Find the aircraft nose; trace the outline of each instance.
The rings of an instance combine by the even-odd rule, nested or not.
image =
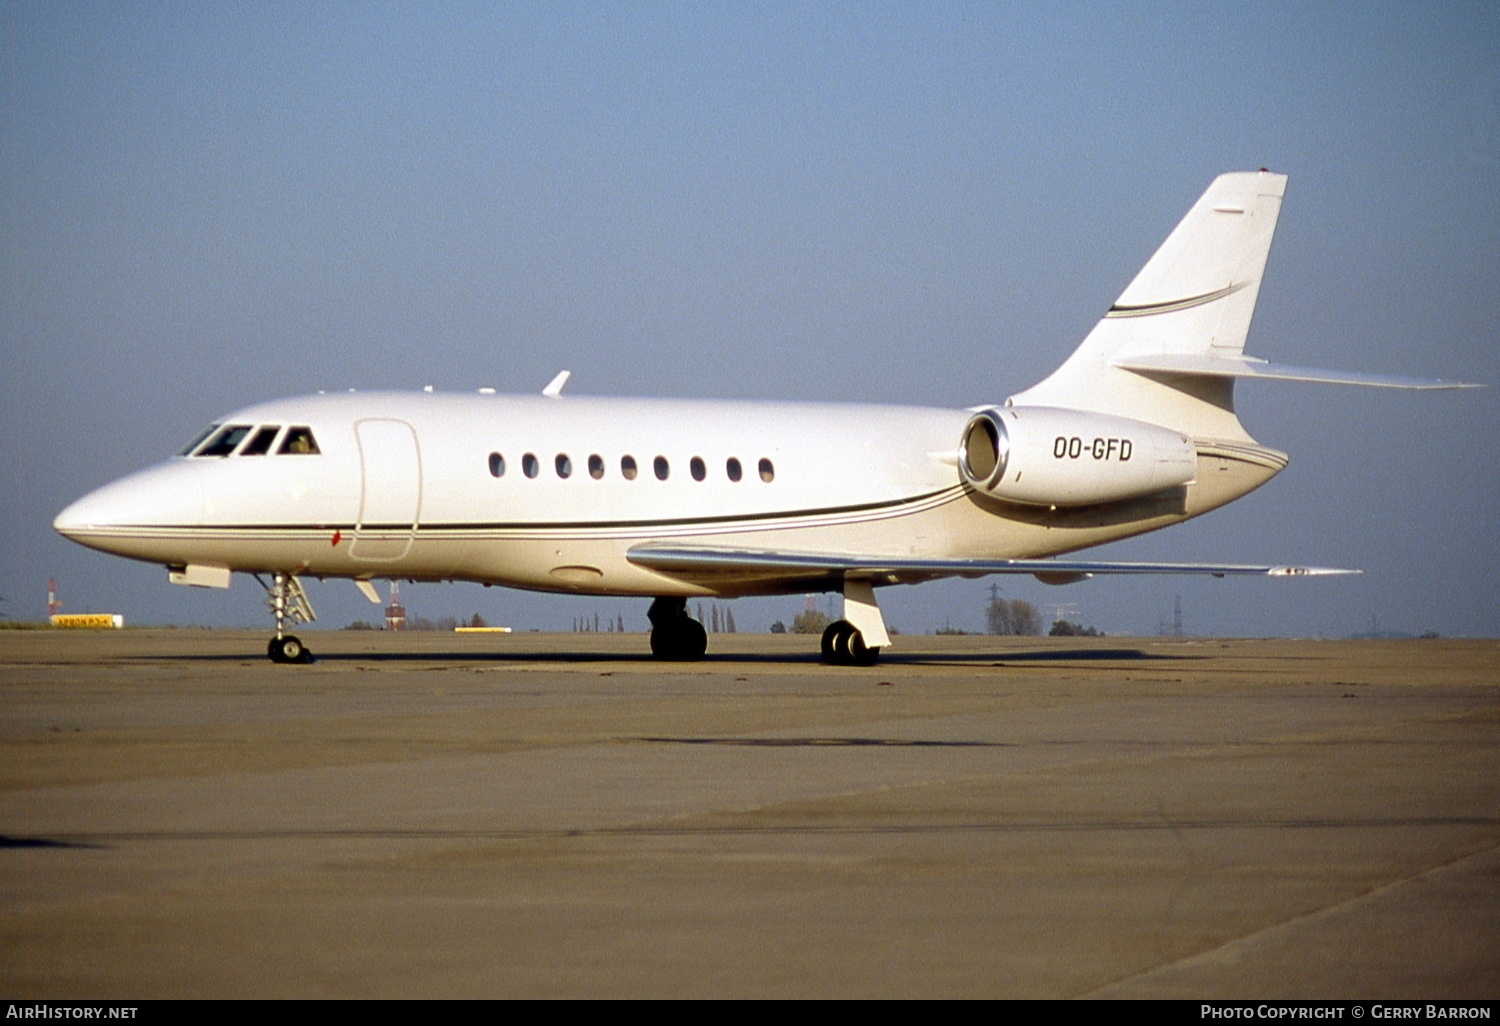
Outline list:
[[[53,526],[58,533],[72,540],[81,540],[81,536],[97,529],[107,529],[120,526],[126,518],[119,515],[122,511],[110,496],[111,486],[106,486],[84,496],[65,507],[54,519]]]
[[[118,551],[118,545],[112,543],[150,528],[195,526],[202,522],[202,491],[196,468],[174,462],[155,466],[118,480],[87,494],[62,510],[53,520],[54,529],[71,540],[108,551]]]
[[[85,496],[64,508],[54,519],[53,524],[54,530],[65,537],[72,539],[77,533],[88,525],[89,517],[88,509],[89,503],[89,496]]]

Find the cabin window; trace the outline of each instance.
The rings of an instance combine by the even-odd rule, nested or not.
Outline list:
[[[286,436],[278,450],[280,454],[320,454],[319,449],[310,428],[306,426],[293,426],[288,429]]]
[[[603,477],[605,470],[605,465],[602,457],[597,454],[591,454],[588,459],[588,468],[590,476],[597,480]]]
[[[690,461],[690,473],[694,480],[701,482],[706,478],[706,467],[704,462],[700,457],[694,456]]]
[[[759,475],[762,481],[768,483],[773,481],[775,474],[774,467],[771,461],[765,457],[759,460],[758,467]]]
[[[503,455],[497,452],[492,452],[488,458],[489,471],[493,477],[498,478],[502,477],[505,472],[505,461]]]
[[[525,453],[522,458],[522,466],[523,472],[527,478],[537,478],[539,471],[539,462],[536,456],[531,453]]]
[[[628,480],[635,480],[638,474],[638,470],[637,463],[633,456],[626,455],[621,458],[621,472],[623,477]]]
[[[275,439],[280,430],[280,425],[270,425],[260,428],[240,452],[240,456],[255,456],[264,455],[270,452]]]
[[[730,481],[735,482],[741,481],[742,477],[742,467],[740,461],[736,458],[731,457],[727,460],[726,467],[726,472]]]
[[[565,454],[558,454],[555,459],[555,467],[558,477],[565,479],[571,476],[572,470],[571,458]]]
[[[666,481],[668,478],[670,470],[668,460],[663,456],[660,455],[654,458],[653,465],[654,473],[658,480]]]
[[[231,425],[223,428],[205,445],[194,454],[203,457],[228,457],[252,429],[250,425]]]
[[[196,436],[193,441],[180,451],[178,455],[183,456],[187,456],[192,453],[215,431],[219,428],[220,424],[212,424]]]

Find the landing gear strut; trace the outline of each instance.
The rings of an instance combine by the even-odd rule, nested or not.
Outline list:
[[[275,573],[269,585],[257,578],[268,591],[267,603],[275,619],[276,636],[268,643],[268,655],[271,661],[278,663],[307,664],[313,661],[312,655],[298,637],[284,633],[287,622],[309,622],[317,618],[300,583],[294,575]]]
[[[693,661],[703,658],[707,645],[707,634],[702,624],[688,616],[685,597],[658,597],[653,601],[647,615],[652,625],[650,640],[653,657],[666,660]]]

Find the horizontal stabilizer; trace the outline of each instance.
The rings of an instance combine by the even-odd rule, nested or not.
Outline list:
[[[995,560],[946,558],[926,559],[689,546],[638,545],[628,550],[627,557],[631,563],[661,572],[689,577],[725,575],[743,577],[792,579],[841,576],[869,579],[874,583],[905,583],[953,576],[976,577],[992,574],[1032,574],[1055,581],[1078,580],[1096,574],[1145,574],[1250,575],[1293,577],[1361,573],[1357,570],[1317,567],[1215,564],[1142,563],[1063,559],[1029,559]]]
[[[1199,376],[1229,378],[1252,378],[1389,388],[1433,390],[1484,387],[1475,383],[1328,370],[1272,363],[1251,357],[1189,354],[1169,354],[1120,356],[1111,361],[1112,366],[1147,375],[1174,376]]]

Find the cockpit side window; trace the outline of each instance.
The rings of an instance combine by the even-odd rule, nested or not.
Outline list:
[[[269,425],[261,427],[239,453],[240,456],[256,456],[268,454],[276,437],[280,430],[280,425]]]
[[[187,456],[191,454],[214,432],[221,426],[216,423],[206,428],[195,437],[193,441],[180,451],[178,455],[183,456]]]
[[[194,455],[200,457],[228,457],[252,429],[250,425],[229,425],[224,427],[206,444],[196,451]]]
[[[319,454],[320,450],[317,445],[310,428],[306,426],[292,426],[288,430],[278,452],[282,454]]]

